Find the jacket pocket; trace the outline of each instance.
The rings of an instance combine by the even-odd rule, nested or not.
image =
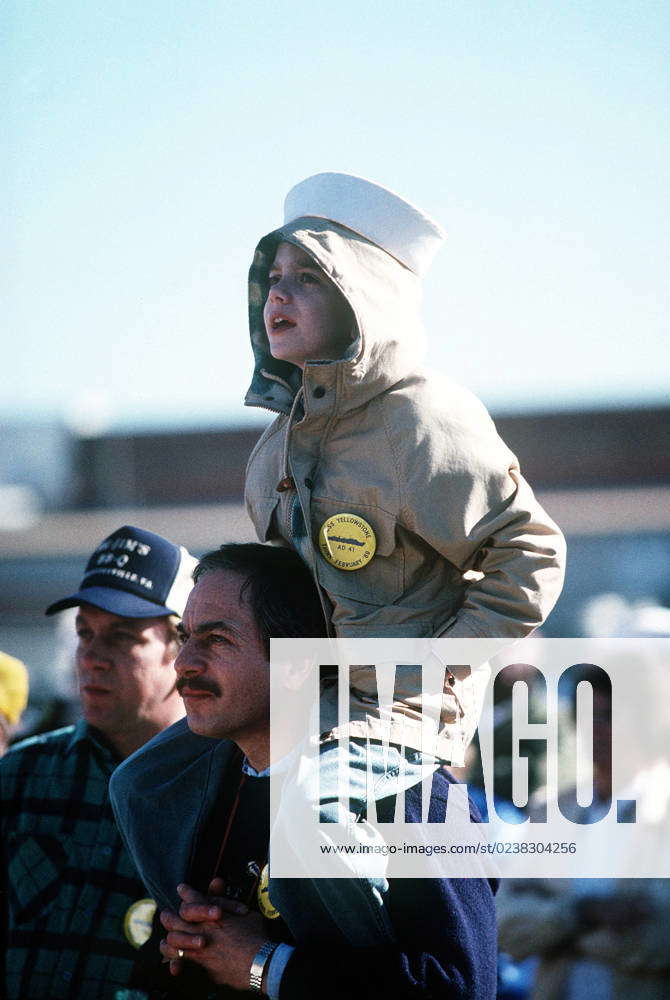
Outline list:
[[[379,606],[391,604],[403,594],[404,561],[402,548],[397,544],[395,517],[375,507],[368,507],[345,501],[312,499],[310,514],[312,539],[319,582],[331,598],[340,596],[364,603]],[[321,554],[319,546],[319,533],[322,525],[328,518],[341,513],[353,514],[365,520],[371,527],[375,537],[375,552],[367,565],[355,570],[344,570],[331,565]]]
[[[62,878],[68,863],[65,847],[55,835],[15,833],[9,836],[8,851],[9,907],[16,924],[30,922],[46,914],[60,891]]]
[[[247,508],[250,517],[260,541],[264,542],[277,537],[278,531],[274,516],[279,502],[278,498],[272,497],[254,497],[253,499],[249,499]]]

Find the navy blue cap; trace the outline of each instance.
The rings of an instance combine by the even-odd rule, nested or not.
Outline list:
[[[88,561],[83,579],[77,592],[50,605],[46,610],[46,616],[85,603],[121,617],[134,618],[158,617],[174,614],[181,617],[192,585],[192,572],[198,562],[187,550],[150,531],[131,526],[124,526],[115,531],[98,546]]]

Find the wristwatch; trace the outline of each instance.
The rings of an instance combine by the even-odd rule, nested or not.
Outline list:
[[[261,993],[262,980],[265,967],[270,957],[276,948],[278,943],[269,940],[264,942],[254,957],[251,965],[250,972],[249,987],[250,991],[257,993]]]

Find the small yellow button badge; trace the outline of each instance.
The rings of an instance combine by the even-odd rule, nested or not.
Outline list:
[[[151,936],[153,920],[157,903],[151,898],[145,898],[134,902],[129,907],[124,918],[124,933],[129,943],[136,948],[140,948]]]
[[[368,564],[376,550],[376,537],[371,525],[360,516],[349,513],[338,513],[328,518],[319,529],[319,547],[322,555],[330,564],[339,569],[348,571],[359,570]]]
[[[280,913],[273,905],[269,896],[269,867],[266,863],[261,873],[257,890],[257,898],[260,911],[267,919],[275,919],[279,917]]]

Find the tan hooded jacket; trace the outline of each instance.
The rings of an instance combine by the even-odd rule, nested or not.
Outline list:
[[[483,405],[466,389],[420,367],[424,337],[419,313],[420,283],[416,275],[383,250],[352,231],[327,220],[303,217],[264,237],[257,246],[249,277],[249,315],[256,370],[244,403],[279,413],[253,450],[247,469],[246,505],[260,540],[281,540],[296,548],[309,564],[327,600],[335,635],[351,637],[521,637],[543,623],[562,588],[565,548],[562,534],[538,503],[519,471],[518,461],[501,440]],[[359,328],[351,351],[343,360],[305,363],[304,371],[271,357],[262,314],[268,291],[267,273],[278,243],[284,240],[299,246],[313,258],[348,300]],[[319,554],[318,533],[326,518],[343,512],[359,515],[373,527],[377,550],[369,563],[355,572],[336,569]],[[370,678],[362,667],[360,678],[352,677],[350,734],[382,737],[377,711],[370,706]],[[464,705],[473,702],[467,676],[445,691],[442,726],[466,725],[465,743],[472,737],[478,719],[464,720]],[[412,690],[394,706],[394,718],[401,718],[405,745],[420,747],[420,696]],[[277,489],[290,476],[290,489]]]

